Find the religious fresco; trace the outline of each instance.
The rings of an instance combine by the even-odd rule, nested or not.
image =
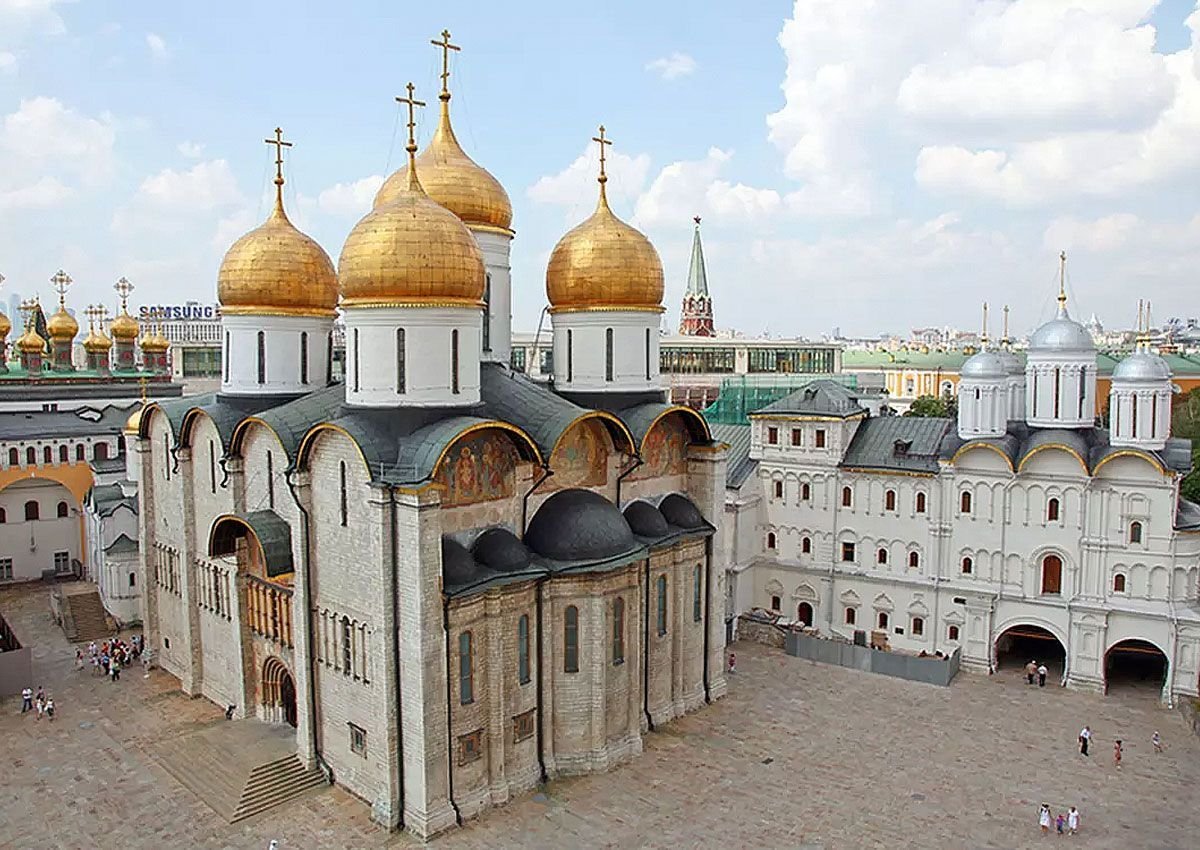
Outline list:
[[[510,497],[515,493],[515,467],[518,457],[516,449],[505,435],[497,431],[481,431],[453,444],[443,460],[435,481],[443,487],[442,505],[448,507],[471,504]]]
[[[599,486],[607,483],[608,461],[612,445],[605,426],[595,419],[589,419],[575,424],[563,437],[551,456],[550,467],[554,474],[550,481],[553,489]]]
[[[639,479],[686,474],[687,447],[689,443],[689,436],[686,426],[679,415],[668,415],[654,425],[644,441],[643,450],[643,465],[632,476]]]

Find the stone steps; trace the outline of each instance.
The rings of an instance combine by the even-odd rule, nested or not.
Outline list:
[[[233,823],[264,811],[296,797],[311,789],[326,785],[324,775],[316,768],[306,768],[298,757],[294,755],[254,768],[242,793],[238,804],[230,819]]]
[[[68,640],[78,643],[104,639],[111,636],[115,629],[103,605],[98,592],[64,595],[64,607],[69,610],[69,615],[65,612],[64,623],[73,623],[73,629],[69,629],[67,635]]]

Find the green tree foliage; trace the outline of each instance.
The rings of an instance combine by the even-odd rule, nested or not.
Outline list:
[[[910,408],[903,414],[904,416],[934,418],[955,418],[957,414],[957,402],[952,398],[929,395],[922,395],[915,399]]]
[[[1180,491],[1183,498],[1195,503],[1200,503],[1200,388],[1196,388],[1175,399],[1172,408],[1171,432],[1173,436],[1193,440],[1192,457],[1193,471],[1181,481]]]

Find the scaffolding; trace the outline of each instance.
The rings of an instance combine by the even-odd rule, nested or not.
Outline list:
[[[748,415],[767,405],[779,400],[798,389],[816,380],[830,380],[852,389],[858,389],[857,375],[852,374],[802,373],[790,374],[746,375],[729,377],[722,380],[719,394],[715,402],[704,409],[703,414],[711,424],[748,424]]]

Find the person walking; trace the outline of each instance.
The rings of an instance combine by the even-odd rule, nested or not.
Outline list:
[[[1079,824],[1079,813],[1075,806],[1071,806],[1067,815],[1067,819],[1068,835],[1075,835],[1077,832]]]
[[[1037,667],[1038,685],[1044,688],[1048,672],[1046,665],[1042,664]]]
[[[53,722],[54,718],[55,708],[54,700],[52,698],[48,698],[46,704],[46,713],[50,722]]]
[[[1043,803],[1039,810],[1038,821],[1042,834],[1048,834],[1051,824],[1051,813],[1048,804]]]
[[[45,695],[40,688],[35,699],[36,718],[39,722],[44,713],[46,701]]]
[[[736,674],[736,658],[735,653],[731,652],[728,659],[728,670],[729,674]]]
[[[1035,660],[1030,660],[1025,667],[1025,671],[1027,679],[1027,683],[1030,685],[1034,685],[1034,679],[1037,672],[1037,664]]]
[[[120,663],[115,656],[110,659],[110,664],[109,669],[112,682],[118,682],[119,678],[121,666]]]
[[[1056,832],[1060,835],[1064,834],[1066,823],[1066,819],[1063,813],[1060,812],[1055,819]]]
[[[82,648],[77,648],[76,652],[75,665],[76,671],[82,671],[84,667],[84,660]]]
[[[1079,734],[1080,753],[1085,756],[1089,755],[1088,750],[1092,733],[1091,734],[1090,726],[1085,725]]]
[[[21,691],[22,703],[21,713],[24,714],[33,709],[33,690],[27,686]]]
[[[1116,739],[1114,743],[1114,750],[1113,755],[1115,768],[1120,769],[1123,753],[1123,747],[1121,739]]]
[[[1156,754],[1161,754],[1163,751],[1163,747],[1161,737],[1157,729],[1152,736],[1152,744]]]

